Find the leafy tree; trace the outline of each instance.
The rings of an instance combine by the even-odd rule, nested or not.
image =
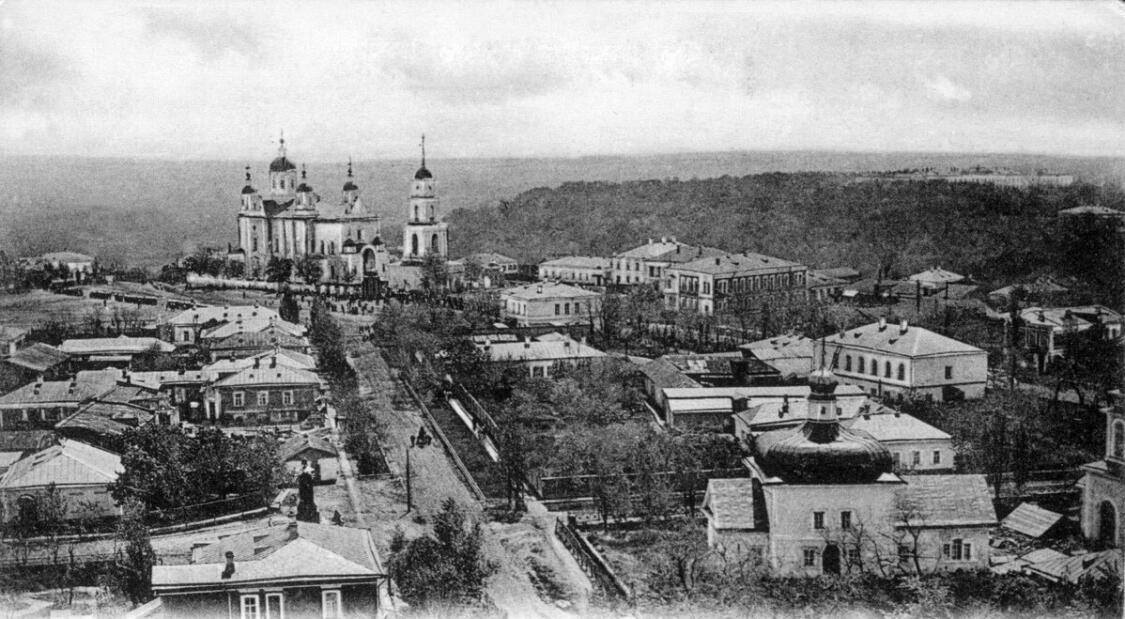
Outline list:
[[[280,283],[289,281],[294,267],[293,262],[291,259],[274,256],[270,258],[266,266],[265,272],[266,280],[270,282]]]
[[[319,282],[323,274],[323,268],[320,260],[310,255],[306,255],[295,263],[296,274],[300,277],[307,283]]]
[[[115,538],[117,545],[113,571],[118,587],[133,604],[142,604],[152,599],[151,582],[151,571],[156,562],[156,555],[151,544],[148,529],[144,521],[145,508],[142,502],[130,498],[122,506],[123,512],[117,526]]]
[[[294,297],[290,291],[286,290],[283,294],[279,304],[278,313],[281,319],[296,324],[300,324],[300,309]]]
[[[230,260],[225,263],[224,270],[224,275],[229,278],[236,279],[244,277],[245,273],[245,263],[241,260]]]
[[[444,290],[448,283],[448,268],[445,259],[442,255],[430,252],[425,255],[421,266],[422,272],[422,284],[425,289],[431,291],[439,291]]]

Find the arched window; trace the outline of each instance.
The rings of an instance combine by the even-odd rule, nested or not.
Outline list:
[[[845,371],[851,372],[852,368],[852,359],[850,355],[846,355],[845,358]]]
[[[418,206],[414,204],[414,219],[416,222],[419,218],[419,215]]]
[[[870,368],[872,377],[873,376],[877,377],[879,373],[878,368],[878,362],[876,359],[872,359]]]
[[[1118,459],[1125,459],[1125,421],[1118,420],[1113,423],[1113,437],[1112,456]]]
[[[905,367],[904,363],[900,363],[898,367],[897,374],[897,379],[901,381],[905,381]]]
[[[885,361],[884,374],[885,378],[891,378],[892,374],[892,365],[890,361]]]
[[[861,356],[857,356],[857,367],[859,373],[865,373],[865,359]]]
[[[439,237],[437,234],[433,234],[431,240],[431,244],[430,248],[432,252],[441,254],[441,250],[439,244]]]

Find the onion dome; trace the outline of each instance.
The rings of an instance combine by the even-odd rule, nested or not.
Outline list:
[[[312,188],[305,182],[307,178],[307,172],[303,165],[302,167],[301,174],[301,182],[295,190],[299,193],[307,193],[312,192]]]
[[[284,137],[282,134],[279,140],[279,147],[278,156],[270,163],[269,170],[271,172],[283,172],[296,169],[296,166],[287,157]]]
[[[833,394],[835,389],[838,384],[838,380],[833,372],[826,368],[820,368],[810,374],[808,379],[812,393],[827,396]]]
[[[760,463],[768,475],[778,477],[787,483],[804,484],[850,484],[875,482],[882,474],[891,472],[893,468],[892,458],[888,449],[866,432],[844,428],[838,422],[808,421],[796,429],[770,432],[760,437],[757,446],[760,456]]]
[[[424,180],[431,179],[432,175],[426,167],[425,160],[425,156],[424,135],[423,133],[421,140],[421,165],[414,175],[414,180]]]
[[[352,163],[350,159],[349,159],[347,171],[347,180],[343,187],[343,191],[347,192],[350,191],[354,191],[358,190],[358,186],[353,182],[353,176]]]

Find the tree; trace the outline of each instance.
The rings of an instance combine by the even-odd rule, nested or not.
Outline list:
[[[424,257],[421,267],[422,275],[422,284],[425,289],[433,292],[444,290],[448,282],[448,267],[445,259],[442,255],[432,252],[428,252]]]
[[[230,260],[225,263],[223,272],[226,277],[234,279],[242,278],[245,274],[245,263],[241,260]]]
[[[266,281],[278,283],[289,281],[294,267],[293,262],[291,259],[274,256],[270,258],[265,270]]]
[[[300,309],[294,297],[290,291],[286,289],[279,304],[278,313],[281,319],[296,324],[300,324]]]
[[[307,283],[314,283],[320,281],[323,274],[323,270],[321,260],[310,255],[307,255],[297,261],[295,265],[295,269],[298,276],[302,278]]]
[[[142,604],[152,599],[151,582],[151,571],[156,562],[156,555],[151,545],[148,529],[144,521],[144,504],[134,499],[129,499],[122,506],[123,511],[117,527],[115,536],[116,546],[113,574],[119,588],[133,604]]]

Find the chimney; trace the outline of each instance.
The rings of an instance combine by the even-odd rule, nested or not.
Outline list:
[[[537,294],[542,294],[543,292],[543,288],[542,284],[539,284],[536,290]]]
[[[526,349],[530,348],[530,344],[531,340],[530,336],[525,336],[524,339],[524,348]]]
[[[582,336],[580,339],[580,343],[582,346],[586,346],[587,344],[587,340],[586,336]]]
[[[884,317],[880,317],[878,324],[878,330],[881,331],[885,330],[887,325],[886,322],[886,318]]]
[[[783,402],[781,411],[779,416],[784,416],[789,410],[789,398],[788,394],[783,394]]]
[[[221,574],[221,578],[225,580],[230,579],[235,572],[234,553],[228,550],[225,554],[226,564],[224,569]]]
[[[270,368],[274,370],[277,366],[277,357],[272,355],[271,359]]]
[[[721,264],[721,258],[717,257],[715,259],[715,265],[718,266]]]
[[[906,319],[902,319],[900,323],[900,334],[904,334],[907,332],[908,328],[908,322]]]
[[[681,253],[681,246],[677,245],[676,249],[676,253],[679,254]]]
[[[260,361],[261,361],[260,357],[255,357],[254,360],[254,366],[253,364],[254,369],[259,369],[260,367]]]

